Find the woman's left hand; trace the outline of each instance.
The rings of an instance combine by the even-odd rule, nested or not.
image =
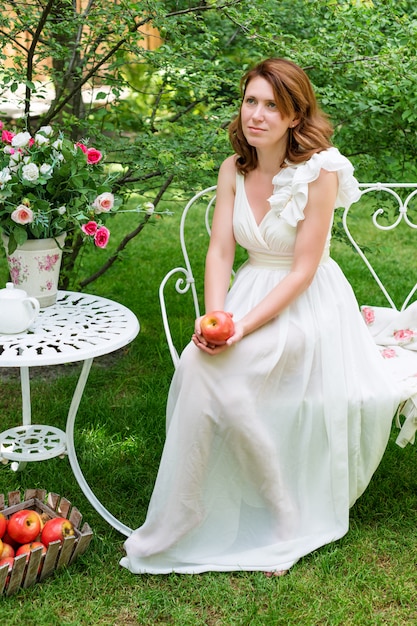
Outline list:
[[[196,332],[193,334],[192,339],[193,343],[200,349],[208,354],[212,355],[216,355],[222,353],[235,343],[239,341],[243,338],[243,326],[238,322],[235,323],[234,332],[232,336],[224,343],[220,345],[211,344],[200,334]]]

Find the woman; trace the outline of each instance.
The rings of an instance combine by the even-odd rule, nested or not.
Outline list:
[[[243,98],[239,114],[230,127],[230,140],[236,153],[225,160],[219,171],[216,205],[206,263],[205,286],[205,311],[224,310],[233,313],[235,332],[223,346],[211,346],[202,338],[199,318],[195,323],[195,335],[183,353],[170,390],[167,409],[167,438],[146,522],[127,539],[121,564],[135,573],[197,573],[205,571],[259,570],[280,576],[305,554],[346,534],[350,508],[369,483],[386,447],[395,410],[402,398],[386,372],[383,361],[361,317],[352,290],[336,263],[328,257],[334,207],[351,205],[360,196],[351,163],[330,145],[331,125],[319,109],[308,77],[297,65],[285,59],[268,59],[247,73],[243,81]],[[249,259],[238,271],[230,291],[229,287],[236,242],[248,250]]]

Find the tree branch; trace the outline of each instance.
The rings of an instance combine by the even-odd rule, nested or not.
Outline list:
[[[152,107],[150,119],[150,129],[152,132],[156,132],[156,129],[154,124],[159,104],[164,93],[165,87],[167,82],[167,78],[168,77],[164,76],[163,81],[158,93],[157,93]]]
[[[166,14],[165,17],[170,17],[187,14],[195,12],[202,12],[204,11],[224,9],[240,4],[243,0],[231,0],[220,5],[199,5],[195,7],[189,7],[189,8],[171,12]]]
[[[118,260],[120,252],[125,248],[132,239],[139,235],[152,216],[152,214],[145,214],[143,221],[132,231],[125,236],[119,244],[114,254],[93,274],[80,282],[80,287],[81,289],[93,282],[102,275]],[[167,179],[160,189],[153,203],[155,207],[156,207],[164,194],[174,179],[174,175],[172,173]]]
[[[33,74],[33,61],[37,44],[40,36],[49,14],[56,0],[49,0],[42,12],[37,28],[33,36],[31,44],[28,52],[27,63],[26,78],[27,80],[25,92],[25,115],[28,119],[30,108],[30,100],[32,88],[28,84],[32,82]]]
[[[19,48],[21,48],[24,53],[27,54],[27,48],[22,44],[14,37],[9,34],[11,33],[8,33],[0,29],[0,34],[4,39],[9,41],[13,43],[13,45]]]
[[[125,36],[116,43],[106,54],[102,56],[99,62],[95,64],[83,78],[79,80],[70,93],[60,102],[55,104],[45,117],[43,122],[46,124],[58,113],[62,110],[65,106],[81,88],[85,84],[91,79],[102,66],[106,64],[109,59],[128,41],[128,36]],[[200,5],[196,7],[192,7],[178,11],[174,11],[165,15],[166,18],[173,17],[177,15],[182,15],[195,12],[202,11],[222,9],[241,3],[242,0],[232,0],[221,5],[213,6]],[[153,15],[141,19],[138,23],[133,17],[133,24],[128,28],[129,34],[133,34],[142,26],[152,21]]]

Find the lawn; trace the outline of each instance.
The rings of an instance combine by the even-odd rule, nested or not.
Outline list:
[[[299,625],[304,626],[395,625],[417,623],[417,608],[415,603],[417,499],[415,446],[400,449],[395,443],[397,429],[393,426],[391,439],[382,462],[369,487],[351,511],[351,527],[346,537],[299,560],[286,578],[268,579],[261,573],[210,573],[193,576],[134,576],[117,564],[122,554],[123,538],[94,511],[80,490],[65,458],[29,464],[23,472],[14,473],[8,465],[0,467],[0,493],[37,487],[63,495],[78,507],[95,534],[87,553],[45,581],[1,600],[1,623],[10,626],[100,625],[257,626]],[[165,402],[173,368],[163,333],[158,298],[158,286],[166,271],[181,261],[177,235],[181,205],[176,206],[174,216],[156,220],[132,243],[119,263],[89,287],[88,292],[115,299],[133,310],[140,320],[141,332],[130,345],[111,356],[95,360],[76,421],[76,443],[81,466],[96,495],[114,515],[130,527],[138,527],[144,519],[164,440]],[[32,378],[33,419],[63,427],[80,366],[76,365],[34,371]],[[413,252],[405,250],[410,231],[403,230],[389,243],[372,242],[372,248],[398,299],[407,291],[406,281],[415,266]],[[0,371],[0,415],[2,430],[17,424],[20,418],[20,392],[16,371]],[[360,303],[369,304],[368,298],[376,299],[369,286],[368,274],[344,243],[334,242],[333,251],[357,291]],[[186,316],[184,305],[174,302],[175,328],[184,342],[191,334],[194,319]],[[98,266],[100,251],[90,251],[85,260],[85,268]],[[193,239],[202,264],[205,249],[198,232]],[[0,257],[0,286],[4,286],[7,278],[5,259]],[[124,217],[114,224],[114,232],[125,230]],[[366,238],[368,229],[358,220],[358,232]],[[395,258],[388,262],[387,253]]]

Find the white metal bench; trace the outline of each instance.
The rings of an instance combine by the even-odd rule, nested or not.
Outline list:
[[[408,234],[417,228],[417,183],[360,183],[362,197],[348,209],[336,213],[334,230],[339,233],[332,242],[332,250],[339,248],[339,254],[332,254],[345,272],[354,289],[360,305],[373,305],[388,307],[396,311],[403,311],[412,302],[417,290],[417,272],[414,271],[412,281],[408,275],[414,269],[412,246],[410,255],[404,252],[400,232],[403,228],[408,229],[407,240],[412,241]],[[182,213],[179,230],[179,240],[184,264],[173,268],[165,276],[160,284],[159,295],[163,324],[171,357],[175,368],[178,364],[180,352],[192,334],[194,319],[200,315],[203,298],[203,264],[210,234],[211,217],[215,202],[216,186],[211,186],[194,195],[186,205]],[[181,296],[188,294],[188,308],[177,308],[176,322],[168,315],[168,300],[171,305],[175,292]],[[339,255],[343,257],[344,251],[354,258],[352,275],[346,272]],[[196,240],[195,234],[187,237],[187,226],[190,222],[201,225],[200,230],[203,234]],[[201,261],[198,273],[190,253],[190,245]],[[403,261],[395,259],[400,251],[410,264],[410,271],[404,269]],[[338,242],[341,234],[350,241],[352,248]],[[392,255],[395,260],[387,261]],[[180,331],[184,323],[187,327]],[[417,372],[417,354],[416,350],[416,368]],[[394,231],[397,235],[392,239]],[[400,292],[395,288],[400,286]]]

